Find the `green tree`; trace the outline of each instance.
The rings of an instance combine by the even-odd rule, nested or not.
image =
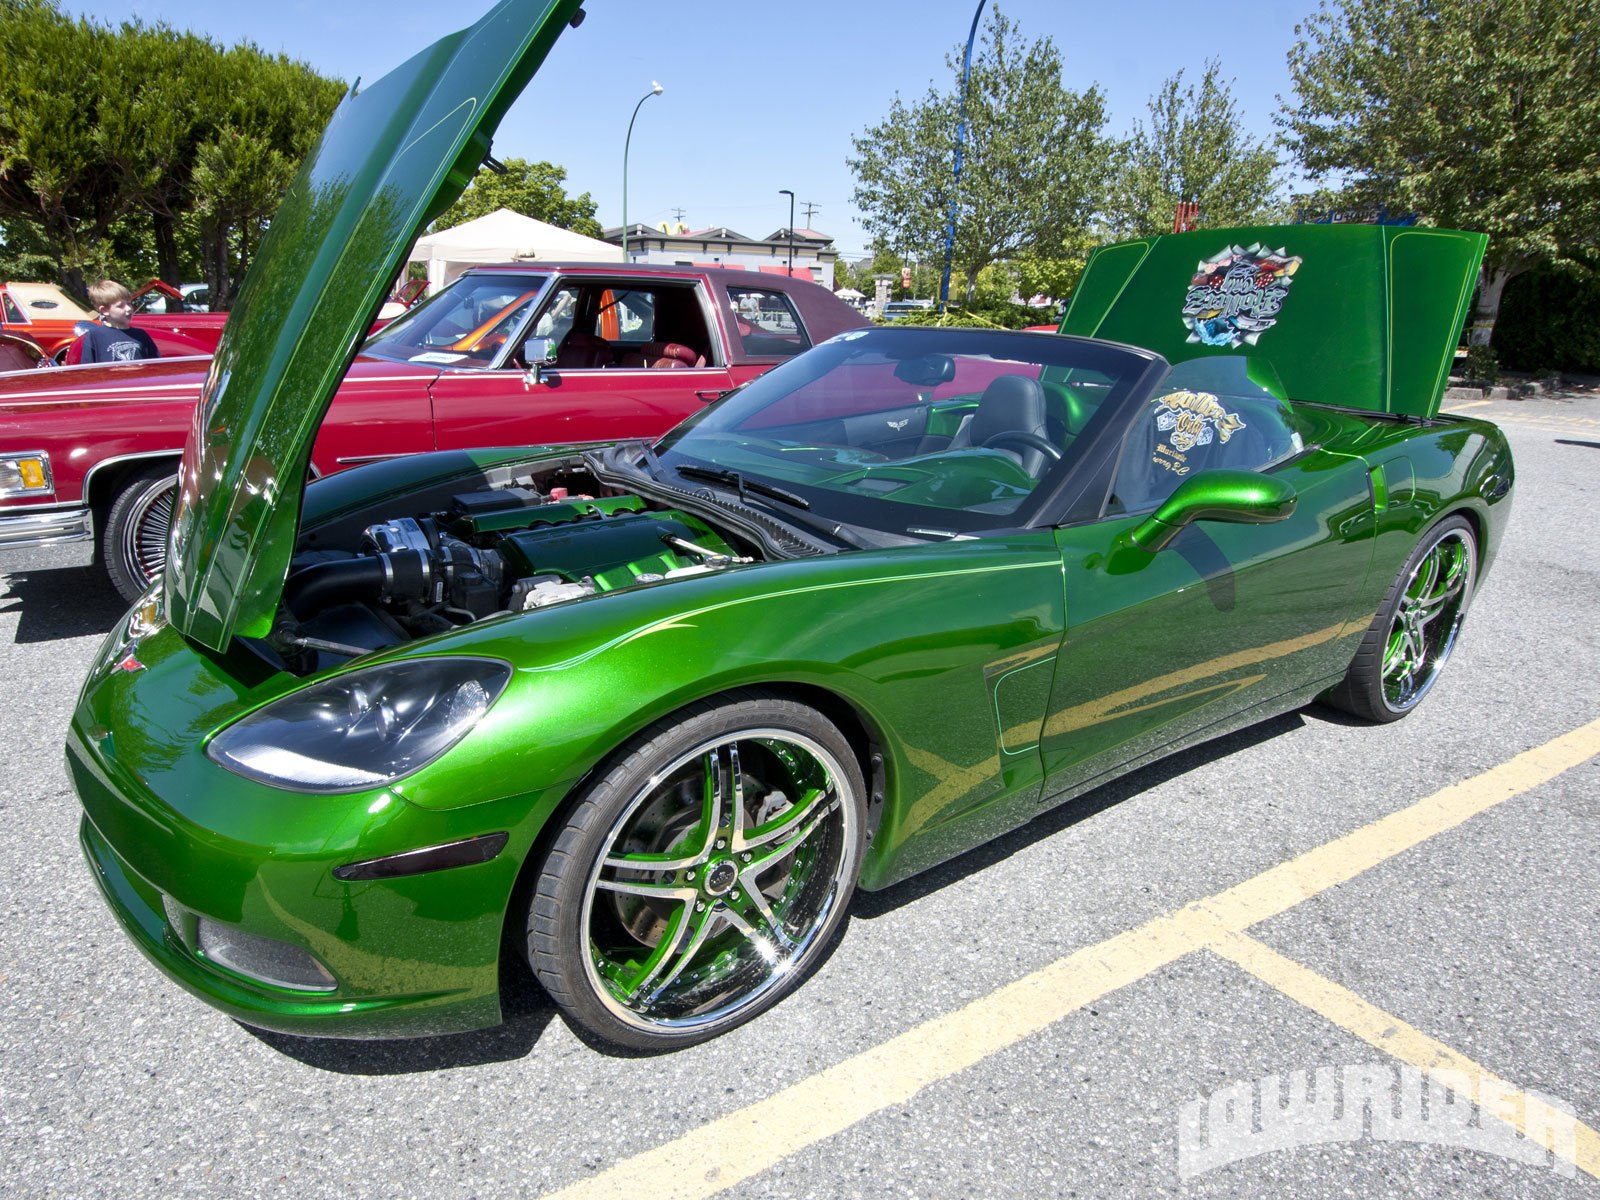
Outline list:
[[[134,204],[129,183],[111,161],[102,131],[104,110],[124,100],[109,89],[117,74],[115,36],[101,27],[67,17],[48,4],[8,1],[0,13],[0,94],[7,98],[0,106],[0,217],[12,230],[24,225],[36,235],[37,252],[47,256],[62,284],[82,297],[85,271],[105,263],[110,256],[112,227]]]
[[[1102,133],[1106,118],[1103,96],[1095,86],[1078,93],[1065,85],[1062,55],[1049,37],[1027,43],[1014,23],[996,9],[991,12],[980,49],[975,53],[967,96],[968,137],[959,195],[953,261],[970,297],[984,266],[1024,254],[1048,256],[1075,231],[1085,229],[1103,191],[1112,146]],[[947,60],[954,78],[948,90],[931,87],[921,100],[909,105],[896,95],[886,119],[854,138],[855,199],[869,232],[886,244],[925,263],[941,261],[952,187],[952,167],[960,102],[960,49]]]
[[[63,284],[81,295],[86,275],[111,275],[135,282],[154,271],[173,284],[202,268],[218,302],[225,305],[248,263],[249,254],[305,153],[320,133],[344,87],[280,56],[269,56],[247,44],[225,50],[204,38],[134,21],[113,28],[68,17],[46,0],[0,0],[0,143],[0,218],[8,244],[26,248],[34,264],[44,257]]]
[[[1111,233],[1122,238],[1171,232],[1179,200],[1198,201],[1200,227],[1247,224],[1264,216],[1278,200],[1278,156],[1268,144],[1245,133],[1229,81],[1221,78],[1219,62],[1208,61],[1198,85],[1185,85],[1182,70],[1167,80],[1149,102],[1149,123],[1136,122],[1131,137],[1122,148],[1121,165],[1110,189],[1105,215]]]
[[[281,56],[268,56],[251,44],[242,44],[217,55],[210,65],[207,106],[214,115],[212,121],[190,132],[193,148],[186,160],[190,165],[182,192],[174,186],[169,210],[174,218],[183,217],[212,295],[227,304],[237,289],[278,204],[346,89],[342,83],[318,76],[304,65]]]
[[[597,205],[588,192],[569,197],[565,189],[567,174],[566,169],[546,161],[530,162],[520,158],[507,158],[503,174],[482,166],[467,190],[435,223],[435,229],[449,228],[503,208],[597,239],[603,231],[595,218]]]
[[[1300,27],[1288,61],[1295,94],[1279,116],[1285,142],[1312,179],[1339,178],[1361,203],[1417,213],[1431,224],[1488,232],[1490,242],[1472,335],[1474,344],[1488,344],[1506,282],[1544,261],[1593,262],[1600,225],[1600,163],[1595,150],[1600,113],[1600,7],[1593,0],[1326,0]]]

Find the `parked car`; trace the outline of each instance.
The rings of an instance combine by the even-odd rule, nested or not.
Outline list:
[[[480,22],[344,101],[287,196],[247,280],[187,447],[166,573],[99,652],[73,717],[66,760],[84,809],[82,845],[108,903],[140,950],[183,987],[246,1023],[302,1034],[394,1037],[495,1023],[508,955],[525,956],[552,999],[586,1037],[645,1051],[695,1043],[749,1020],[801,984],[839,929],[856,886],[879,889],[989,840],[1055,804],[1166,753],[1324,696],[1371,721],[1401,719],[1433,689],[1505,527],[1513,470],[1506,438],[1490,423],[1437,415],[1447,360],[1485,244],[1479,234],[1318,226],[1209,231],[1111,246],[1091,260],[1062,335],[895,327],[845,330],[696,413],[663,438],[595,448],[440,452],[376,464],[304,485],[321,416],[406,244],[471,176],[496,119],[576,10],[573,3],[505,0]],[[523,303],[548,316],[553,340],[568,309],[543,307],[526,275],[490,273],[501,290],[445,331],[421,313],[389,359],[485,354]],[[623,306],[621,279],[582,278],[570,310],[584,356],[673,356],[600,340],[606,310],[636,338],[670,306]],[[1213,262],[1223,282],[1194,284],[1196,261]]]
[[[150,280],[134,292],[134,303],[136,312],[158,314],[211,313],[210,288],[206,283],[193,282],[174,287],[157,278]]]
[[[824,338],[864,323],[856,312],[813,283],[761,274],[616,264],[480,266],[379,331],[361,350],[323,423],[308,469],[319,477],[359,464],[427,451],[515,443],[571,443],[660,434],[713,399]],[[108,577],[131,603],[159,574],[165,559],[179,459],[209,367],[208,359],[67,367],[53,372],[0,376],[0,471],[20,453],[39,461],[48,486],[0,495],[0,548],[96,538]]]
[[[5,332],[0,334],[0,373],[23,370],[52,365],[43,350],[35,340],[25,334]]]
[[[82,307],[55,284],[10,282],[0,285],[0,333],[20,333],[35,340],[53,360],[62,361],[80,334],[82,325],[98,321],[98,314]],[[131,323],[149,334],[163,357],[180,357],[211,354],[215,349],[227,319],[227,313],[188,312],[136,312]]]

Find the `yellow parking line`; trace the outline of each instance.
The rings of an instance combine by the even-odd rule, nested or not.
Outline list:
[[[562,1200],[647,1193],[655,1200],[697,1200],[714,1195],[875,1114],[910,1100],[917,1092],[1033,1035],[1079,1008],[1231,933],[1268,919],[1600,754],[1599,719],[1212,897],[1081,950],[952,1012],[925,1022],[892,1039],[658,1147],[642,1152],[551,1195]]]
[[[1489,406],[1492,402],[1488,400],[1480,400],[1476,401],[1470,401],[1458,404],[1454,404],[1443,410],[1449,413],[1461,412],[1473,409]]]
[[[1543,1101],[1528,1095],[1461,1054],[1340,985],[1250,937],[1217,926],[1207,947],[1263,982],[1382,1051],[1425,1072],[1457,1071],[1469,1078],[1481,1114],[1495,1116],[1593,1177],[1600,1177],[1600,1134],[1583,1122],[1573,1121],[1575,1135],[1571,1147],[1550,1136],[1572,1119],[1570,1114],[1559,1114]]]

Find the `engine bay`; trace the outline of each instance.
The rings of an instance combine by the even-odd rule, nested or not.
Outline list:
[[[714,572],[756,560],[757,546],[736,546],[698,515],[601,484],[593,475],[569,467],[555,472],[510,477],[449,496],[447,505],[428,512],[382,516],[364,524],[354,538],[304,538],[292,562],[272,643],[291,670],[305,671],[494,617],[539,609],[613,591]]]

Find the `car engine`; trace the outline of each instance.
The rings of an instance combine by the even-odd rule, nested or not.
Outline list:
[[[638,496],[573,494],[563,487],[540,488],[527,479],[521,486],[497,487],[455,495],[444,511],[386,519],[366,526],[355,549],[308,549],[293,559],[273,644],[301,670],[314,667],[307,658],[350,657],[496,616],[542,608],[615,590],[717,571],[754,560],[738,553],[715,529],[694,515],[653,504]]]

